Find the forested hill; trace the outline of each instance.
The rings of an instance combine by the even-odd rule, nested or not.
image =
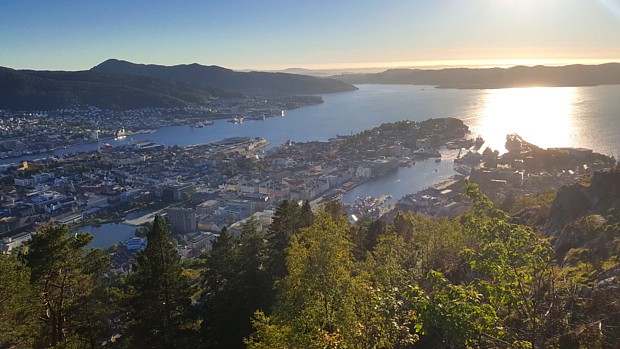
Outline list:
[[[58,71],[44,71],[16,70],[0,67],[0,109],[39,110],[62,108],[78,105],[91,105],[107,109],[128,109],[148,107],[176,107],[191,104],[202,104],[213,96],[238,96],[238,93],[227,92],[214,88],[198,87],[183,83],[151,77],[105,74],[87,71],[68,72]]]
[[[438,86],[442,88],[452,88],[471,89],[494,88],[526,87],[537,86],[587,86],[620,84],[620,63],[609,63],[600,65],[571,65],[558,67],[544,66],[517,66],[509,68],[493,68],[483,69],[455,68],[435,70],[407,69],[391,69],[380,73],[362,74],[346,74],[333,77],[354,84],[405,84]]]
[[[378,220],[350,223],[338,202],[330,202],[313,213],[308,202],[282,201],[275,211],[271,225],[262,229],[254,218],[245,221],[238,235],[223,229],[203,256],[182,261],[163,217],[157,216],[146,232],[147,244],[132,261],[131,271],[117,271],[109,260],[131,253],[121,245],[106,251],[85,249],[92,237],[88,234],[68,234],[67,227],[45,227],[18,253],[0,256],[0,348],[56,348],[249,349],[346,348],[423,349],[430,348],[616,348],[620,340],[620,231],[620,168],[601,171],[577,184],[554,193],[529,196],[512,203],[508,213],[498,209],[473,185],[465,186],[463,200],[471,201],[471,210],[453,220],[424,218],[411,212],[399,212],[390,221]],[[529,217],[542,217],[542,227],[554,221],[551,231],[515,222],[514,212],[531,211]],[[573,198],[581,198],[586,203],[573,204]]]
[[[351,91],[356,90],[356,87],[348,83],[334,79],[314,77],[296,74],[259,72],[238,72],[217,66],[207,66],[196,64],[170,66],[137,64],[120,60],[110,59],[92,68],[91,71],[96,72],[115,74],[122,74],[163,78],[187,83],[203,87],[212,87],[224,90],[255,94],[318,94]]]

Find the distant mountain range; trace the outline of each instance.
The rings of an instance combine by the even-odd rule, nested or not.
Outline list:
[[[88,71],[47,71],[17,70],[0,67],[0,109],[31,110],[40,110],[62,108],[78,105],[92,105],[107,109],[129,109],[149,107],[174,107],[206,103],[211,97],[238,97],[249,94],[291,95],[300,94],[318,94],[356,90],[355,86],[335,79],[321,78],[293,74],[252,72],[242,73],[215,66],[204,66],[196,64],[172,66],[141,65],[117,60],[108,60]]]
[[[296,74],[260,72],[238,72],[217,66],[207,66],[196,64],[168,66],[138,64],[114,59],[110,59],[92,68],[91,72],[114,74],[122,74],[138,76],[147,76],[172,80],[191,84],[196,86],[226,90],[250,94],[271,94],[275,95],[286,94],[318,94],[350,91],[358,89],[351,84],[334,79],[314,77]]]
[[[381,72],[385,70],[385,68],[361,68],[339,69],[317,69],[295,68],[289,68],[281,70],[272,70],[268,72],[276,72],[293,74],[297,74],[320,77],[332,77],[336,75],[350,74],[375,73]]]
[[[380,73],[362,74],[348,74],[333,76],[331,77],[353,84],[398,84],[431,85],[443,88],[474,89],[543,86],[587,86],[620,84],[620,63],[608,63],[600,65],[571,65],[558,67],[540,66],[529,67],[525,66],[517,66],[509,68],[491,68],[483,69],[461,68],[454,68],[435,70],[407,69],[391,69]]]
[[[545,66],[477,69],[467,68],[453,68],[434,70],[410,69],[392,69],[379,73],[366,73],[335,75],[330,78],[325,78],[278,72],[238,72],[216,66],[205,66],[197,64],[169,66],[136,64],[129,62],[111,59],[100,64],[87,71],[74,72],[18,70],[0,67],[0,109],[43,110],[79,105],[92,105],[109,109],[127,109],[147,107],[173,107],[204,103],[213,97],[237,97],[246,94],[274,95],[317,94],[351,91],[357,88],[351,84],[398,84],[431,85],[443,88],[459,88],[464,89],[542,86],[586,86],[620,84],[620,63],[611,63],[599,65],[573,65],[558,67]],[[290,71],[305,72],[300,69],[291,69]]]
[[[127,109],[149,107],[176,107],[191,104],[202,104],[212,97],[240,96],[240,94],[223,91],[215,88],[196,87],[191,85],[157,78],[106,74],[83,71],[74,72],[14,70],[0,67],[0,109],[36,110],[53,109],[79,105],[93,105],[101,108],[114,109]]]

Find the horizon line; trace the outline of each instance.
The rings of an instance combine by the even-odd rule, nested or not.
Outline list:
[[[516,66],[561,66],[578,64],[589,65],[596,65],[610,63],[620,63],[620,58],[594,58],[590,59],[574,58],[569,58],[565,59],[457,59],[435,60],[399,61],[365,62],[331,63],[319,63],[297,64],[288,65],[282,64],[259,65],[252,68],[232,67],[229,69],[250,71],[250,70],[273,71],[279,71],[293,69],[337,71],[348,70],[399,69],[435,69],[458,68],[508,68]]]
[[[611,63],[620,63],[620,58],[592,58],[588,59],[578,58],[556,59],[455,59],[433,60],[387,61],[363,62],[329,63],[273,64],[260,64],[250,68],[240,65],[223,65],[216,63],[204,63],[198,62],[184,63],[151,63],[135,62],[128,59],[114,58],[108,58],[87,69],[66,70],[62,69],[44,69],[11,67],[5,66],[7,68],[19,70],[64,71],[81,71],[88,70],[104,62],[112,59],[136,64],[170,66],[198,64],[206,66],[217,66],[237,71],[252,71],[279,72],[289,70],[301,70],[335,72],[344,72],[351,70],[381,71],[391,69],[429,69],[470,68],[474,69],[507,68],[518,66],[526,66],[530,67],[539,66],[562,66],[579,64],[586,65],[597,65]]]

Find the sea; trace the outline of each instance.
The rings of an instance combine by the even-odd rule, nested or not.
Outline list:
[[[271,146],[277,146],[288,140],[299,142],[314,141],[326,141],[338,135],[351,135],[384,123],[405,120],[421,121],[429,118],[452,117],[461,119],[469,126],[472,138],[479,135],[486,140],[483,146],[504,152],[506,134],[517,133],[525,140],[542,147],[583,147],[618,158],[620,151],[620,85],[585,87],[545,87],[465,90],[457,89],[441,89],[430,86],[360,84],[357,91],[322,95],[325,103],[286,111],[284,116],[233,124],[221,119],[203,128],[192,128],[188,126],[174,126],[161,128],[150,134],[140,134],[116,140],[107,140],[58,150],[49,156],[96,149],[106,143],[116,146],[142,140],[148,140],[168,146],[198,144],[237,136],[262,137],[271,142]],[[447,152],[439,164],[432,160],[418,163],[369,181],[343,196],[343,202],[352,202],[357,196],[370,196],[391,195],[390,202],[447,179],[455,173],[451,161],[456,154]],[[34,159],[42,155],[36,155],[25,159]]]

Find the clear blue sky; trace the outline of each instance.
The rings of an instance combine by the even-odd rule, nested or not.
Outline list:
[[[140,63],[173,64],[189,63],[214,64],[232,68],[277,69],[289,67],[328,68],[334,67],[393,66],[412,64],[433,64],[521,61],[534,63],[579,61],[588,62],[620,59],[620,0],[328,0],[303,1],[265,0],[195,0],[164,1],[154,0],[57,1],[51,0],[0,0],[0,66],[16,68],[77,70],[89,68],[109,58],[117,58]]]

